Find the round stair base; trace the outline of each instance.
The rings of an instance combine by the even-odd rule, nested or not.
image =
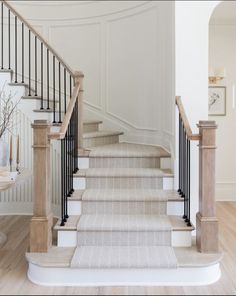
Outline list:
[[[212,265],[201,267],[180,267],[176,269],[80,269],[53,267],[42,267],[32,263],[29,263],[28,278],[34,283],[38,285],[49,286],[118,286],[194,286],[209,285],[214,283],[220,279],[221,275],[220,267],[219,263]]]

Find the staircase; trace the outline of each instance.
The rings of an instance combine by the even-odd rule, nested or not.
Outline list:
[[[202,198],[198,215],[197,234],[197,248],[192,236],[193,226],[190,218],[191,208],[190,171],[191,157],[190,141],[199,141],[202,150],[214,147],[214,123],[200,123],[201,134],[193,135],[182,106],[177,99],[177,104],[179,111],[179,168],[178,177],[171,167],[171,154],[162,147],[135,143],[122,142],[123,131],[103,130],[101,120],[83,120],[83,74],[72,70],[40,35],[6,1],[1,1],[2,7],[8,11],[9,19],[14,15],[16,34],[18,21],[22,23],[22,46],[25,42],[23,32],[27,28],[29,39],[33,36],[35,47],[34,59],[35,65],[31,70],[32,55],[29,53],[29,72],[25,75],[25,67],[21,67],[21,75],[17,72],[19,60],[15,59],[14,67],[9,63],[9,69],[3,68],[4,57],[2,53],[2,74],[10,73],[12,79],[9,84],[10,88],[23,88],[21,105],[32,115],[34,139],[33,145],[34,157],[34,211],[30,229],[30,252],[26,254],[29,265],[28,277],[37,284],[50,285],[177,285],[207,284],[216,281],[220,275],[219,261],[221,256],[218,252],[218,240],[214,238],[217,233],[217,224],[212,207],[207,207],[208,203],[205,185],[201,178],[201,188]],[[60,182],[59,194],[61,209],[61,217],[54,226],[51,205],[52,196],[50,182],[52,173]],[[50,171],[50,147],[56,143],[60,148],[59,171]],[[204,175],[204,166],[208,170],[214,157],[200,154],[201,165],[200,172]],[[174,178],[178,178],[179,190],[174,190]],[[208,174],[207,179],[209,185],[214,186],[214,180]],[[52,227],[56,238],[56,243],[52,244]],[[212,141],[204,141],[208,131],[212,132],[208,138]],[[39,53],[41,65],[37,64]],[[21,52],[24,58],[24,45]],[[17,48],[17,37],[14,48]],[[209,238],[210,244],[205,241]]]

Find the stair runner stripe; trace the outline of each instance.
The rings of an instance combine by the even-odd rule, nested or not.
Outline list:
[[[171,193],[173,196],[173,191],[169,191],[146,189],[112,189],[101,189],[97,188],[99,189],[88,189],[83,193],[82,198],[83,201],[128,201],[126,202],[133,201],[137,202],[146,201],[168,201],[168,197]]]
[[[94,268],[102,269],[111,268],[125,268],[140,268],[138,269],[153,268],[157,269],[160,268],[166,268],[171,269],[177,268],[177,260],[174,251],[172,247],[164,246],[126,246],[128,247],[120,246],[89,246],[83,247],[77,247],[71,261],[71,268],[85,268],[89,269]]]
[[[152,231],[166,231],[168,232],[172,230],[171,223],[168,216],[146,215],[109,215],[103,214],[105,215],[82,215],[79,220],[77,227],[78,231],[134,231],[143,231],[147,232]]]

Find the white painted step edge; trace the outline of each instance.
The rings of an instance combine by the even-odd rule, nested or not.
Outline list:
[[[115,286],[199,286],[212,284],[219,280],[221,276],[220,264],[218,263],[209,266],[201,267],[180,267],[176,269],[81,269],[63,268],[41,267],[33,263],[29,262],[28,277],[30,281],[38,285],[47,286],[78,286],[82,287]]]

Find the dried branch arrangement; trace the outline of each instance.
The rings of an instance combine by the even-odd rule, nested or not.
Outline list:
[[[13,124],[13,117],[14,115],[17,111],[17,104],[18,106],[20,100],[16,102],[15,103],[13,99],[14,97],[11,92],[9,94],[5,94],[4,87],[3,88],[0,92],[0,139],[6,131],[10,132],[11,133],[12,132]]]

